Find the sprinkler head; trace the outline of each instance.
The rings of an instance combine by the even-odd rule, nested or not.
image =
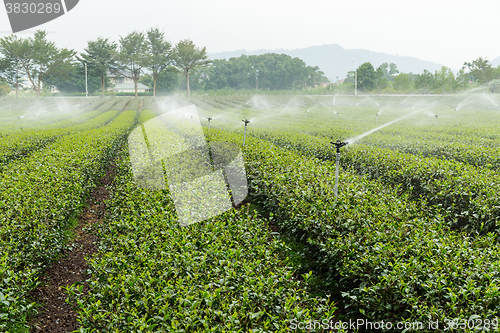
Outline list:
[[[211,117],[206,118],[208,121],[209,122],[214,118]]]
[[[245,120],[241,120],[245,123],[245,128],[249,122],[250,124],[250,120],[244,119]]]
[[[437,120],[438,116],[439,115],[434,115]]]
[[[331,141],[330,143],[334,145],[336,148],[337,153],[340,153],[340,148],[347,145],[350,142],[342,142],[341,140],[337,140],[336,142]]]

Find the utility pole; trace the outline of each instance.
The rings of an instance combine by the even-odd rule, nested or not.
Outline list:
[[[88,98],[88,82],[87,67],[87,63],[85,63],[85,77],[86,93],[86,98]]]
[[[258,90],[258,76],[259,70],[256,70],[256,90]]]

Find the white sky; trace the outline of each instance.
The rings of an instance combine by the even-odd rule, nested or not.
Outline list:
[[[209,53],[245,49],[249,51],[260,49],[293,49],[326,44],[337,44],[347,49],[358,48],[399,55],[414,56],[422,60],[434,61],[456,69],[460,68],[465,61],[471,61],[481,56],[492,60],[500,56],[500,0],[422,0],[416,1],[392,0],[311,0],[307,1],[261,0],[246,1],[230,0],[143,0],[139,1],[125,0],[80,0],[79,4],[65,15],[38,28],[53,32],[49,36],[57,45],[82,51],[87,41],[102,36],[116,40],[134,30],[146,30],[152,27],[158,27],[164,30],[168,39],[174,43],[189,37],[199,46],[206,46]],[[4,33],[11,30],[6,11],[0,8],[0,31]],[[29,34],[18,34],[25,38]]]

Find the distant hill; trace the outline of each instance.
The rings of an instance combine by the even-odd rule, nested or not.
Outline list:
[[[496,67],[500,66],[500,57],[498,57],[490,61],[491,65],[492,63],[492,66],[496,68]]]
[[[441,68],[442,65],[434,62],[420,60],[414,57],[393,55],[389,54],[360,49],[345,49],[336,44],[314,46],[300,49],[288,50],[281,49],[271,50],[262,49],[249,52],[243,49],[229,52],[213,53],[208,56],[212,59],[228,59],[232,57],[238,57],[243,54],[250,55],[257,55],[267,53],[274,53],[285,54],[302,59],[308,66],[318,66],[333,83],[337,78],[342,79],[347,76],[348,71],[354,70],[353,60],[358,67],[365,62],[370,62],[376,68],[384,62],[391,63],[395,63],[400,71],[407,73],[411,72],[415,74],[421,74],[425,68],[432,72]],[[494,60],[500,61],[500,57]]]

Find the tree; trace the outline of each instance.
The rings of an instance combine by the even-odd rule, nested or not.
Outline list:
[[[146,74],[142,76],[141,77],[138,82],[146,86],[150,89],[151,89],[153,80],[151,76],[147,74]]]
[[[153,96],[156,96],[156,84],[159,77],[172,63],[171,54],[171,43],[165,40],[164,33],[157,29],[150,29],[147,33],[147,42],[149,55],[147,61],[147,68],[152,71],[153,89]]]
[[[367,91],[372,90],[375,86],[375,85],[377,78],[377,74],[372,64],[368,62],[364,62],[357,70],[357,74],[358,88]]]
[[[88,41],[88,45],[86,49],[84,49],[85,53],[81,53],[79,59],[83,64],[86,63],[88,72],[93,76],[99,77],[101,86],[102,96],[104,97],[108,73],[117,73],[118,69],[118,65],[114,55],[116,54],[117,46],[116,42],[111,42],[106,38],[99,37],[96,41]]]
[[[177,69],[172,66],[166,69],[168,70],[163,71],[159,76],[157,83],[157,87],[158,91],[165,92],[169,92],[173,91],[177,88],[179,84],[178,77],[178,73]]]
[[[54,43],[47,40],[45,31],[37,30],[32,38],[23,39],[19,39],[14,35],[8,36],[0,41],[0,47],[3,53],[18,60],[20,65],[30,81],[36,92],[37,98],[41,96],[42,83],[45,78],[50,75],[57,75],[62,78],[66,77],[67,73],[71,71],[73,62],[73,58],[76,52],[65,48],[60,49],[56,47]]]
[[[196,70],[196,69],[207,65],[211,63],[206,52],[206,47],[199,48],[194,45],[193,41],[187,39],[185,40],[181,40],[175,47],[173,51],[172,58],[174,64],[179,70],[183,71],[186,78],[187,92],[190,97],[189,75],[191,70]]]
[[[18,60],[17,57],[13,57],[13,55],[6,52],[6,55],[2,58],[0,58],[0,79],[5,80],[5,83],[15,88],[16,92],[16,98],[20,97],[19,96],[19,86],[22,82],[21,76],[22,74],[22,69]],[[1,48],[0,51],[1,54]]]
[[[387,73],[391,76],[394,76],[395,74],[399,74],[399,70],[397,69],[397,65],[393,63],[392,62],[389,66],[389,73]]]
[[[86,89],[85,73],[85,69],[83,64],[78,62],[72,66],[72,70],[66,74],[68,75],[63,79],[56,75],[50,75],[45,78],[43,82],[44,86],[45,87],[49,86],[57,88],[58,91],[62,93],[85,93]],[[88,91],[93,92],[99,91],[101,88],[101,81],[100,77],[96,76],[89,76],[87,81]]]
[[[399,70],[397,69],[397,65],[393,63],[388,64],[387,62],[386,62],[382,64],[377,68],[377,72],[380,76],[381,73],[383,77],[391,81],[394,81],[394,76],[399,73]]]
[[[123,38],[120,36],[120,47],[119,52],[116,53],[116,58],[120,65],[120,71],[127,77],[128,77],[134,80],[135,96],[138,97],[137,84],[142,72],[143,67],[147,66],[148,61],[147,48],[147,44],[144,33],[134,31]]]
[[[385,89],[389,86],[389,82],[387,68],[387,63],[384,63],[377,68],[376,72],[377,76],[375,86],[377,90],[381,91]]]
[[[278,90],[303,89],[307,87],[314,87],[328,80],[317,66],[306,66],[305,62],[298,58],[293,58],[288,55],[283,54],[267,53],[268,54],[235,57],[228,60],[220,59],[212,61],[212,65],[201,73],[201,79],[205,90],[231,88],[236,90],[241,89],[261,89]]]
[[[455,89],[457,83],[454,75],[450,68],[444,66],[443,65],[439,71],[436,70],[434,76],[435,76],[435,80],[436,88],[442,88],[442,93],[444,96],[445,90],[446,88],[451,89]]]
[[[468,69],[471,76],[481,84],[484,84],[494,79],[495,73],[494,69],[487,59],[479,58],[471,62],[465,62],[462,69]]]
[[[418,75],[415,81],[415,88],[419,89],[425,92],[427,92],[432,89],[436,85],[435,78],[433,74],[427,70],[424,69],[423,73]]]
[[[395,77],[394,82],[394,89],[400,91],[405,91],[410,89],[410,79],[408,75],[404,73],[401,73]]]
[[[0,79],[0,96],[7,95],[11,90],[5,79],[1,78]]]

